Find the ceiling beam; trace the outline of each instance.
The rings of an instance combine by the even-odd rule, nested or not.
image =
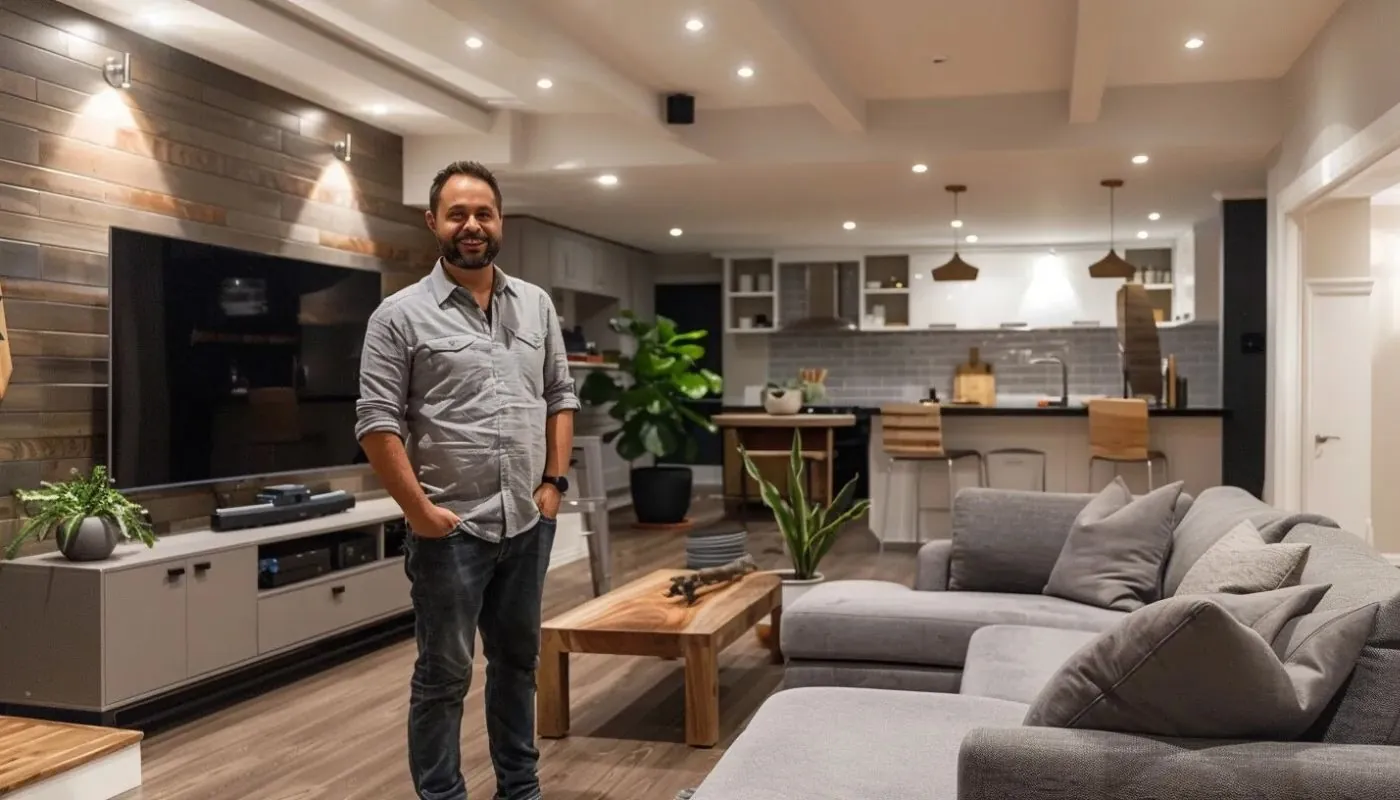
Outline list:
[[[611,99],[623,115],[647,125],[654,131],[675,138],[676,132],[663,124],[659,94],[616,70],[577,42],[542,13],[533,0],[429,0],[433,5],[455,17],[475,31],[494,48],[500,48],[520,59],[532,61],[543,66],[556,65],[551,71],[555,79],[587,83]]]
[[[401,69],[319,31],[296,16],[255,0],[189,0],[194,4],[281,44],[322,60],[405,99],[432,109],[478,132],[486,133],[492,130],[495,114],[461,97],[429,84]]]
[[[744,14],[743,26],[752,29],[766,29],[772,33],[776,46],[772,55],[782,63],[788,73],[798,76],[807,99],[835,128],[844,133],[863,133],[866,129],[866,102],[837,75],[829,60],[822,56],[794,19],[783,0],[739,0],[733,7]]]
[[[1077,124],[1091,123],[1098,120],[1107,83],[1114,34],[1118,0],[1077,0],[1077,14],[1073,68],[1070,87],[1070,122]]]

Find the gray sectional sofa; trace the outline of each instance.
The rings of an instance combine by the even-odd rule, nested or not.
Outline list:
[[[1340,615],[1359,605],[1376,612],[1354,661],[1343,661],[1345,680],[1304,735],[1286,738],[1179,738],[1062,726],[1026,725],[1028,710],[1063,665],[1124,619],[1127,613],[1043,594],[1075,519],[1094,497],[975,489],[960,491],[953,508],[953,538],[922,547],[914,588],[878,581],[833,581],[815,588],[783,612],[782,647],[788,660],[783,689],[767,700],[694,794],[694,800],[967,800],[1061,798],[1219,798],[1400,798],[1400,572],[1357,537],[1323,518],[1280,511],[1233,487],[1219,487],[1177,499],[1167,555],[1160,567],[1158,597],[1164,605],[1172,600],[1191,566],[1240,522],[1249,520],[1267,543],[1309,543],[1298,583],[1329,586],[1314,611]],[[1219,657],[1203,647],[1199,659]],[[1211,706],[1191,712],[1211,716]]]

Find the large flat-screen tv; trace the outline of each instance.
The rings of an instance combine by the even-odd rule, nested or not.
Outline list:
[[[379,273],[259,254],[115,228],[110,239],[110,345],[108,465],[119,489],[146,488],[240,479],[259,480],[293,472],[342,468],[364,462],[353,432],[365,324],[382,297]]]

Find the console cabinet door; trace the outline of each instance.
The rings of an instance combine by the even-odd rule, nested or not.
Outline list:
[[[109,705],[183,681],[187,676],[186,604],[189,570],[185,562],[172,562],[111,572],[103,575],[103,634],[104,704]]]
[[[257,632],[257,547],[246,547],[188,561],[187,628],[188,676],[192,678],[256,657],[258,653]]]

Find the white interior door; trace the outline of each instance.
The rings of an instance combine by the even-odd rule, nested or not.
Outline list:
[[[1306,348],[1303,486],[1304,510],[1329,516],[1350,532],[1369,539],[1371,499],[1371,423],[1373,324],[1370,278],[1322,279],[1308,281],[1304,324]]]

